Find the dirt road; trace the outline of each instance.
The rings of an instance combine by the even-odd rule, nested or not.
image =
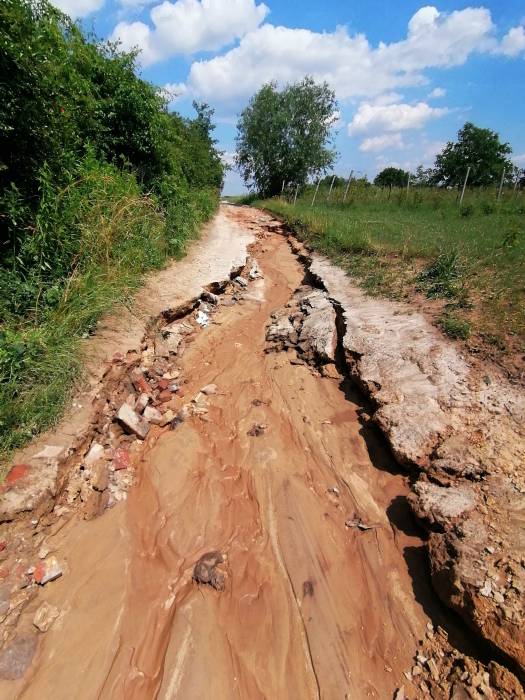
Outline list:
[[[258,234],[245,275],[205,306],[208,324],[201,328],[194,322],[199,309],[188,310],[191,328],[176,355],[151,351],[157,331],[150,330],[141,361],[146,378],[154,378],[159,362],[162,376],[175,377],[179,387],[169,405],[180,417],[164,427],[152,425],[144,442],[133,442],[134,486],[101,516],[87,522],[81,518],[83,491],[44,542],[63,565],[63,576],[39,589],[38,597],[29,600],[23,616],[30,622],[44,601],[60,615],[40,638],[31,664],[21,679],[0,681],[1,698],[95,699],[312,698],[334,699],[391,698],[414,664],[414,653],[431,624],[448,626],[431,590],[426,556],[407,504],[408,477],[398,469],[378,430],[367,422],[361,398],[352,387],[339,360],[337,337],[333,338],[333,358],[311,363],[296,349],[279,345],[268,331],[283,308],[294,308],[296,289],[314,306],[316,290],[284,237],[262,226],[242,209],[230,209],[225,216]],[[194,569],[201,556],[213,554],[202,577]],[[131,386],[127,378],[112,394],[126,396]],[[112,440],[123,440],[121,432],[112,432]]]

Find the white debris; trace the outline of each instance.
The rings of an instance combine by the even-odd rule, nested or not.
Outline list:
[[[209,318],[208,314],[201,310],[200,309],[197,313],[196,317],[196,321],[201,327],[205,327],[208,326],[209,322]]]

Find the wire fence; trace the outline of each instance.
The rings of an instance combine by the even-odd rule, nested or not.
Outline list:
[[[281,198],[295,206],[299,201],[303,206],[310,197],[310,206],[346,205],[350,206],[357,203],[379,203],[403,205],[429,204],[437,208],[446,204],[456,206],[467,212],[474,207],[482,207],[487,214],[493,209],[509,205],[514,205],[525,209],[525,191],[518,177],[512,184],[507,181],[504,174],[499,183],[488,186],[469,186],[468,173],[460,187],[454,188],[421,184],[408,178],[406,186],[400,187],[381,187],[369,182],[363,177],[355,177],[353,173],[346,181],[334,174],[303,186],[292,183],[283,183]]]

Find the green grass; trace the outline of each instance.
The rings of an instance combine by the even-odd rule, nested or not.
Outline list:
[[[143,282],[145,273],[162,267],[170,256],[183,256],[186,242],[197,233],[201,222],[210,215],[217,202],[210,193],[189,191],[179,196],[165,212],[155,197],[143,195],[133,175],[119,172],[116,168],[90,163],[86,173],[56,198],[50,198],[57,210],[48,215],[58,236],[56,245],[60,244],[60,226],[62,221],[67,245],[74,238],[76,251],[68,274],[50,281],[40,277],[20,281],[20,271],[3,271],[0,281],[5,289],[0,305],[0,463],[5,463],[12,451],[57,422],[82,376],[82,338],[94,331],[101,316],[121,304],[129,304],[134,292]],[[38,238],[40,232],[36,229],[33,237]]]
[[[525,198],[522,192],[507,192],[498,204],[494,191],[468,192],[460,209],[455,192],[422,189],[385,191],[374,187],[352,189],[347,201],[343,203],[343,191],[333,192],[330,203],[324,190],[319,192],[315,206],[311,206],[313,191],[311,187],[294,203],[282,197],[256,203],[283,217],[301,238],[342,265],[368,292],[406,300],[419,291],[431,299],[445,299],[454,312],[452,320],[438,323],[454,337],[467,337],[466,325],[479,339],[488,338],[493,347],[523,352],[525,336]],[[457,331],[453,331],[454,320],[467,324]]]

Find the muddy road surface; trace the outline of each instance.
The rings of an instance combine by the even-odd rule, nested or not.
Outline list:
[[[138,398],[146,393],[148,435],[139,441],[108,422],[99,424],[100,459],[71,458],[78,478],[89,479],[93,489],[86,498],[84,485],[69,489],[60,517],[45,535],[43,558],[51,552],[60,564],[62,576],[38,589],[18,621],[20,639],[34,639],[34,616],[46,604],[54,617],[46,632],[39,631],[33,658],[18,678],[0,681],[1,698],[106,699],[301,698],[392,698],[412,668],[419,641],[439,624],[448,627],[430,585],[426,553],[406,502],[409,477],[397,467],[378,430],[367,422],[366,406],[346,376],[339,358],[336,310],[311,281],[286,239],[253,210],[228,208],[222,215],[234,226],[249,227],[256,238],[249,251],[250,258],[240,277],[207,296],[209,300],[176,319],[162,318],[160,324],[185,324],[183,342],[166,350],[158,323],[144,340],[141,358],[128,353],[123,376],[107,389],[106,407],[124,402],[139,415]],[[321,325],[300,319],[298,347],[280,341],[279,324],[283,309],[300,311],[306,307],[320,310]],[[112,490],[107,485],[118,474],[130,477]],[[123,468],[115,463],[115,450],[131,461]],[[102,424],[109,436],[104,443]]]

